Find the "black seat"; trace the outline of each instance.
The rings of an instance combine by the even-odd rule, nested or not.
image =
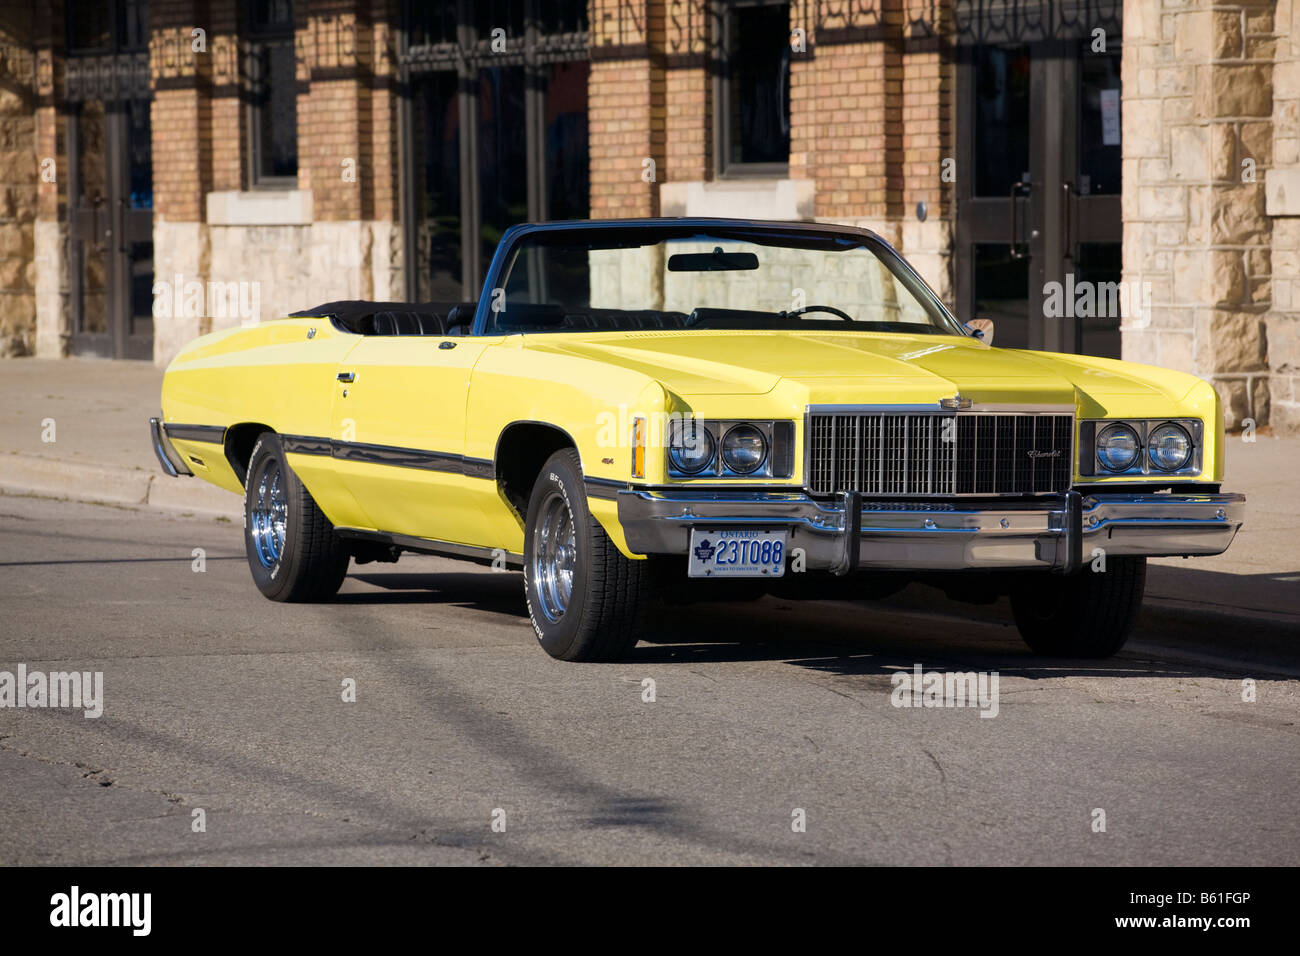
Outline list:
[[[373,315],[373,335],[432,335],[439,336],[447,334],[445,325],[441,317],[435,313],[408,311],[379,311]]]
[[[503,310],[496,314],[496,328],[503,333],[541,331],[563,327],[565,320],[565,310],[558,304],[511,303]]]

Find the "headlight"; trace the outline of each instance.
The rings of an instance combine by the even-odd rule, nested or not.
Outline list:
[[[726,467],[737,474],[744,475],[752,473],[761,467],[766,459],[768,451],[766,439],[757,427],[747,424],[740,424],[732,427],[726,434],[722,443],[722,457]]]
[[[1147,444],[1149,461],[1153,467],[1162,471],[1175,471],[1183,468],[1191,457],[1193,446],[1190,436],[1181,426],[1170,423],[1159,426],[1149,434]]]
[[[695,475],[702,471],[715,460],[715,444],[712,434],[703,424],[692,419],[675,422],[670,437],[669,453],[673,467],[685,475]]]
[[[1102,430],[1098,435],[1096,441],[1096,453],[1098,461],[1107,470],[1113,472],[1122,472],[1132,467],[1137,459],[1140,449],[1140,445],[1137,434],[1130,426],[1123,424],[1113,424]]]

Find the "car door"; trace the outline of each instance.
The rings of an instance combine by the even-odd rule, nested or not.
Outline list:
[[[405,335],[364,335],[337,368],[331,421],[334,467],[375,530],[465,544],[482,544],[484,528],[473,498],[473,482],[482,483],[483,463],[464,461],[466,399],[471,369],[491,339],[468,336]]]

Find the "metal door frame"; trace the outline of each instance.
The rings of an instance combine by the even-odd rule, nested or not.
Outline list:
[[[1028,259],[1028,348],[1078,353],[1081,346],[1081,325],[1073,316],[1049,320],[1041,314],[1045,288],[1048,282],[1065,282],[1066,273],[1074,271],[1075,252],[1080,242],[1122,242],[1121,201],[1119,195],[1079,196],[1077,190],[1078,173],[1080,52],[1078,39],[1068,38],[1026,40],[1031,60],[1029,126],[1030,184],[1025,196],[1016,200],[1015,236]],[[1011,197],[973,197],[975,129],[974,45],[957,46],[956,162],[955,285],[958,315],[964,320],[974,319],[974,243],[1009,243],[1012,235]]]

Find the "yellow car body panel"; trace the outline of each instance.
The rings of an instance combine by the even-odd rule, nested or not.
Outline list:
[[[657,596],[756,593],[807,597],[879,594],[913,574],[962,596],[1009,596],[1022,637],[1040,654],[1107,657],[1122,647],[1140,606],[1147,558],[1223,554],[1244,522],[1245,496],[1224,489],[1224,419],[1212,386],[1187,373],[1094,357],[991,347],[988,331],[963,326],[896,252],[873,233],[832,224],[673,219],[530,224],[507,230],[487,271],[480,300],[446,312],[428,303],[339,302],[265,324],[213,332],[185,346],[164,374],[161,418],[150,419],[151,444],[165,474],[196,476],[247,498],[244,536],[254,583],[272,601],[325,600],[340,588],[351,562],[393,561],[408,550],[521,568],[530,621],[545,652],[566,660],[617,660],[635,645]],[[738,592],[719,581],[747,577]]]
[[[1094,357],[996,349],[966,337],[863,332],[763,332],[691,331],[380,337],[345,333],[323,318],[292,318],[203,336],[184,349],[165,373],[162,418],[167,425],[259,426],[282,435],[321,437],[376,446],[418,449],[481,463],[481,475],[290,452],[289,462],[333,524],[522,553],[524,524],[487,466],[496,461],[501,435],[514,424],[543,423],[564,432],[579,452],[585,476],[619,484],[690,485],[667,475],[662,420],[673,412],[711,418],[802,421],[807,405],[930,405],[958,393],[980,405],[1071,406],[1078,418],[1197,418],[1205,424],[1202,474],[1148,478],[1162,486],[1221,482],[1223,477],[1222,414],[1214,388],[1186,373]],[[172,443],[198,476],[233,492],[242,492],[242,481],[216,442],[174,437]],[[591,497],[592,513],[623,552],[632,557],[621,530],[614,500]],[[639,417],[647,423],[644,475],[633,476],[631,423]],[[768,485],[802,486],[803,429],[795,427],[795,474]],[[1141,484],[1135,476],[1093,477],[1076,473],[1075,485]],[[714,484],[744,487],[752,481],[718,479]],[[349,370],[356,377],[348,384],[337,378]]]

